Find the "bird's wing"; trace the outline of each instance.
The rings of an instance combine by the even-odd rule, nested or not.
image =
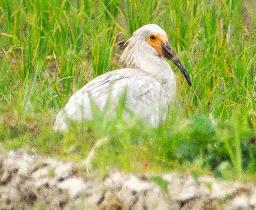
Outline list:
[[[134,80],[129,80],[127,95],[127,99],[126,104],[129,110],[131,110],[135,114],[143,121],[153,126],[157,126],[162,117],[162,108],[165,107],[164,92],[162,86],[160,82],[154,78],[150,76],[140,75],[136,75]]]
[[[155,102],[159,100],[159,91],[161,90],[161,86],[159,82],[152,77],[139,70],[127,68],[109,72],[98,77],[88,83],[71,97],[68,102],[64,108],[57,117],[56,122],[60,121],[64,123],[64,116],[74,120],[88,119],[92,119],[92,103],[96,104],[98,108],[102,111],[106,105],[109,100],[111,106],[113,110],[119,101],[120,97],[126,92],[126,104],[129,109],[133,112],[143,112],[142,115],[146,115],[150,113],[153,109],[157,109],[154,106]]]
[[[68,102],[58,115],[56,121],[61,120],[59,121],[63,121],[64,116],[75,120],[81,118],[90,119],[92,118],[91,113],[91,99],[95,101],[96,105],[101,109],[104,107],[108,97],[109,97],[110,85],[117,82],[120,86],[125,84],[124,80],[131,77],[131,74],[137,73],[128,69],[119,70],[108,72],[102,75],[97,77],[88,83],[69,98]]]

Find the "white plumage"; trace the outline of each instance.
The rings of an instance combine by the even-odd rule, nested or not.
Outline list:
[[[92,105],[96,104],[101,111],[107,112],[110,116],[114,116],[121,96],[125,94],[124,101],[127,112],[124,113],[125,120],[129,120],[129,113],[133,113],[138,118],[144,122],[154,127],[158,126],[161,121],[165,120],[167,109],[175,94],[176,84],[174,73],[168,63],[164,60],[164,56],[172,60],[179,68],[183,68],[182,72],[185,71],[169,45],[166,34],[158,25],[152,24],[144,26],[137,30],[129,40],[128,44],[121,57],[122,61],[129,65],[133,65],[135,68],[126,68],[113,71],[104,74],[94,79],[79,90],[70,98],[64,108],[58,114],[54,126],[54,130],[64,130],[68,129],[68,122],[71,120],[79,121],[83,119],[88,120],[93,119]],[[189,84],[190,84],[189,76],[184,74]],[[111,105],[107,105],[109,101]],[[103,109],[107,107],[107,110]]]

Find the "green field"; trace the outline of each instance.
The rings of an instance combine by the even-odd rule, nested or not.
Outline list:
[[[18,149],[38,152],[49,156],[81,162],[98,139],[106,136],[111,140],[98,153],[94,162],[94,167],[104,171],[111,167],[117,167],[123,170],[138,173],[154,173],[173,170],[192,173],[196,176],[202,174],[213,174],[218,177],[241,179],[255,179],[256,165],[256,17],[252,15],[251,4],[240,0],[188,0],[145,0],[69,0],[1,0],[0,5],[0,143],[5,150]],[[186,67],[192,78],[193,84],[190,88],[176,67],[172,65],[178,81],[176,102],[171,109],[167,122],[156,129],[149,128],[138,123],[128,124],[119,120],[110,121],[106,118],[98,118],[81,126],[74,126],[67,134],[55,133],[52,129],[55,116],[71,95],[94,77],[107,71],[120,68],[124,66],[119,60],[125,42],[137,28],[148,23],[156,23],[166,30],[173,47]]]

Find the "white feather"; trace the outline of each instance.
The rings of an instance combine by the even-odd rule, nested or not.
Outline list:
[[[133,33],[133,36],[128,40],[128,44],[120,59],[128,65],[133,65],[135,68],[125,68],[106,73],[98,77],[97,77],[75,93],[69,100],[63,109],[57,115],[54,127],[55,130],[64,130],[68,129],[68,120],[75,120],[79,121],[83,119],[93,119],[92,107],[91,100],[93,100],[102,112],[106,106],[108,100],[111,99],[111,105],[108,110],[109,115],[114,116],[116,107],[122,94],[126,91],[125,106],[141,120],[154,127],[158,126],[161,121],[165,120],[167,109],[175,94],[176,87],[176,83],[174,74],[168,63],[162,58],[158,56],[156,50],[145,42],[145,38],[152,33],[156,33],[166,35],[164,31],[158,26],[153,24],[149,24],[142,27]]]

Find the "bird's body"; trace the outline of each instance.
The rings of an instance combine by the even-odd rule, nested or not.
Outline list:
[[[131,64],[135,66],[134,68],[125,68],[109,72],[97,77],[87,84],[73,95],[62,110],[58,113],[54,127],[57,130],[64,130],[68,129],[68,121],[71,120],[79,121],[84,119],[89,120],[93,119],[93,106],[96,105],[99,110],[106,112],[111,116],[115,115],[116,109],[121,97],[124,96],[124,104],[127,111],[124,117],[128,119],[128,112],[133,114],[142,121],[154,127],[158,126],[161,121],[165,120],[168,106],[173,100],[176,88],[176,82],[174,73],[168,63],[163,59],[164,51],[160,55],[161,52],[153,39],[147,40],[148,36],[155,34],[161,36],[166,36],[165,32],[158,26],[152,24],[144,26],[135,32],[123,54],[122,58],[127,64]],[[173,55],[173,60],[177,58]],[[153,43],[148,42],[151,40]]]

